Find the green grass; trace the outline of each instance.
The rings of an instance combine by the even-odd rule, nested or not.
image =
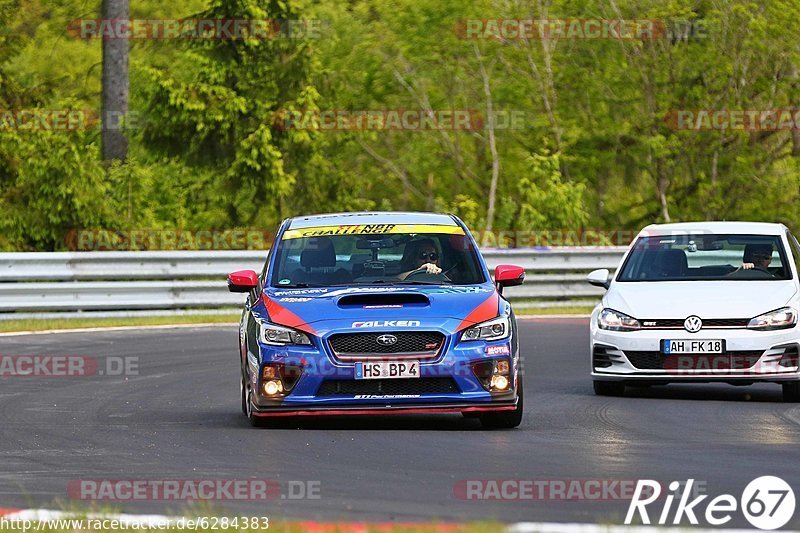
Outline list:
[[[0,332],[33,331],[124,326],[167,325],[175,324],[238,323],[239,316],[235,314],[216,314],[211,313],[199,315],[175,315],[169,316],[104,318],[88,317],[52,319],[40,319],[6,320],[0,321]]]
[[[559,307],[537,308],[528,307],[515,309],[515,312],[518,317],[537,315],[590,315],[594,307],[586,306],[576,306],[574,307]]]
[[[217,313],[209,312],[208,314],[141,317],[128,317],[108,318],[86,317],[50,319],[38,319],[4,320],[0,321],[0,332],[16,332],[107,327],[159,325],[221,323],[238,323],[239,315],[231,313]],[[517,315],[521,317],[535,315],[589,315],[593,308],[589,307],[576,306],[574,307],[522,308],[517,309]]]

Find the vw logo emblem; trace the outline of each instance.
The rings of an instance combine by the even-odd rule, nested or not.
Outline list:
[[[376,342],[381,345],[386,346],[394,345],[397,341],[397,337],[393,335],[388,334],[384,334],[377,337]]]
[[[702,321],[699,317],[695,316],[689,316],[684,322],[684,327],[688,332],[693,333],[698,332],[702,327]]]

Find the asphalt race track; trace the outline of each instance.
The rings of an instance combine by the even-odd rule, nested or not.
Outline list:
[[[485,431],[477,421],[456,415],[311,419],[270,429],[252,429],[240,411],[238,398],[237,333],[234,326],[51,334],[0,337],[0,355],[75,355],[99,358],[99,369],[109,368],[103,359],[125,357],[139,365],[126,376],[58,377],[0,377],[0,508],[76,506],[66,490],[70,481],[85,479],[267,479],[279,481],[283,497],[267,501],[226,501],[215,504],[232,514],[264,515],[274,519],[398,521],[434,520],[451,521],[481,520],[621,523],[630,500],[482,501],[456,498],[454,489],[461,480],[633,480],[648,478],[666,482],[696,478],[712,497],[726,492],[738,498],[749,481],[762,475],[778,475],[796,489],[800,486],[800,407],[781,402],[780,386],[676,385],[629,390],[626,398],[594,397],[588,375],[588,336],[587,319],[549,319],[520,320],[526,382],[526,411],[523,423],[517,430]],[[134,512],[185,512],[187,503],[171,501],[138,501],[113,504],[116,508]],[[319,482],[319,499],[286,499],[289,481]],[[750,527],[738,512],[730,526]]]

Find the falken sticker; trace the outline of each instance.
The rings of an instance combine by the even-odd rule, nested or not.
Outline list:
[[[398,327],[417,327],[421,325],[421,322],[416,320],[385,320],[381,321],[361,321],[353,322],[351,328],[376,328],[387,327],[391,328]]]

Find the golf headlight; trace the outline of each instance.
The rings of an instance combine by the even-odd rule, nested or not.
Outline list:
[[[600,329],[616,331],[628,331],[639,330],[641,327],[639,321],[632,317],[614,310],[606,308],[602,310],[598,316],[598,326]]]
[[[759,316],[751,319],[747,326],[749,329],[764,330],[784,329],[793,327],[797,322],[797,314],[792,308],[784,307]]]
[[[462,331],[461,340],[465,341],[478,340],[492,341],[507,338],[510,334],[510,319],[507,317],[497,317],[497,318],[478,324]]]
[[[292,345],[312,345],[309,337],[304,333],[297,330],[265,322],[260,322],[260,341],[265,344],[281,346]]]

